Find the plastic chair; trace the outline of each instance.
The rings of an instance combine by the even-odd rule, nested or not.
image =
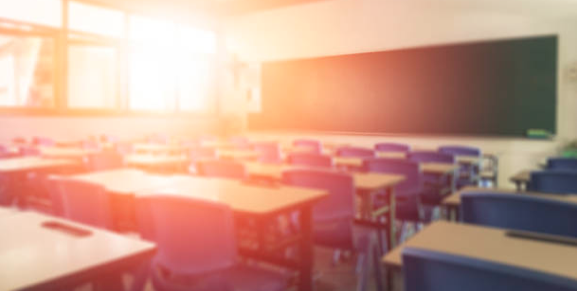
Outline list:
[[[370,259],[373,259],[377,283],[380,277],[379,249],[376,240],[376,234],[368,231],[353,233],[353,223],[355,212],[354,200],[355,196],[354,180],[350,174],[314,169],[298,169],[283,172],[282,179],[284,183],[293,186],[326,190],[330,195],[317,203],[313,208],[313,234],[315,243],[322,246],[334,248],[341,250],[350,250],[359,253],[359,260],[365,260],[361,274],[362,278],[358,281],[357,290],[365,290],[367,285]]]
[[[413,161],[421,163],[431,162],[438,163],[448,163],[455,164],[456,160],[454,155],[440,152],[432,151],[413,151],[409,153],[408,158]]]
[[[577,171],[566,171],[557,170],[553,171],[541,171],[531,172],[529,185],[528,183],[527,187],[528,192],[529,191],[563,194],[577,194]]]
[[[407,144],[397,143],[376,143],[374,149],[375,147],[375,151],[382,152],[407,152],[411,151],[411,146]]]
[[[306,147],[311,149],[311,153],[315,153],[320,154],[322,153],[322,144],[320,141],[312,139],[297,139],[293,141],[293,146],[296,147]]]
[[[106,151],[108,152],[103,152],[95,154],[88,155],[86,161],[86,165],[88,170],[93,171],[99,171],[120,168],[124,166],[123,156],[121,154],[114,152],[110,152]]]
[[[449,176],[441,176],[433,174],[424,173],[423,178],[424,184],[424,188],[421,194],[420,199],[423,204],[430,206],[439,206],[445,192],[447,188],[451,181]],[[456,160],[454,155],[433,151],[414,151],[409,153],[408,158],[409,160],[420,163],[442,163],[455,164]]]
[[[320,167],[333,168],[333,161],[331,156],[315,154],[311,153],[293,153],[288,155],[288,162],[293,165],[307,166],[312,167]]]
[[[547,164],[546,168],[549,170],[568,170],[577,171],[577,158],[571,158],[558,157],[554,158],[550,158],[547,160]]]
[[[457,187],[460,188],[467,185],[476,185],[480,171],[480,165],[478,164],[473,165],[469,164],[461,164],[459,170],[460,176],[457,182]],[[475,147],[462,146],[456,145],[448,145],[439,147],[439,152],[453,155],[458,156],[465,156],[476,157],[481,158],[482,154],[480,149]]]
[[[375,153],[374,150],[366,148],[358,147],[341,147],[336,150],[336,155],[340,157],[349,157],[366,158],[370,158],[375,157]]]
[[[577,205],[556,200],[520,194],[476,192],[470,192],[461,194],[461,213],[463,222],[501,228],[536,232],[554,235],[577,237]]]
[[[577,281],[549,274],[473,258],[407,247],[402,252],[403,265],[402,270],[405,291],[460,291],[464,290],[471,291],[508,291],[512,290],[535,291],[562,291],[577,290]]]
[[[282,163],[282,156],[280,147],[278,143],[274,142],[260,142],[253,145],[254,150],[259,153],[259,161],[263,163]]]
[[[237,252],[237,246],[232,211],[225,205],[204,201],[163,195],[137,198],[137,211],[144,215],[148,213],[149,219],[143,221],[139,219],[138,224],[145,223],[152,223],[153,236],[158,248],[157,253],[152,262],[151,272],[154,289],[160,291],[176,291],[189,290],[193,291],[230,290],[279,291],[286,289],[286,279],[276,272],[238,263]]]
[[[108,229],[113,229],[113,221],[112,212],[109,194],[101,186],[81,181],[70,180],[63,178],[58,178],[56,181],[58,194],[51,193],[54,199],[61,199],[62,213],[64,217],[75,221],[97,227]],[[55,198],[55,194],[61,197]]]
[[[242,180],[247,178],[248,174],[243,164],[234,161],[224,160],[202,160],[197,163],[197,169],[199,174],[205,176],[222,178],[235,179]]]

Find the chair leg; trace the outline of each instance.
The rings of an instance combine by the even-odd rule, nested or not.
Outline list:
[[[378,245],[375,243],[373,243],[371,248],[372,252],[371,254],[373,265],[374,274],[375,278],[376,288],[377,291],[383,291],[384,287],[382,277],[383,274],[381,264],[381,258],[383,254],[380,249]]]

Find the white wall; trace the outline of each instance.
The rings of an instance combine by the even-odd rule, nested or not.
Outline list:
[[[566,7],[557,6],[553,1],[516,0],[506,1],[481,0],[455,1],[446,0],[440,1],[332,0],[268,11],[230,19],[226,26],[226,33],[236,52],[247,62],[256,63],[263,61],[355,53],[438,44],[552,34],[559,34],[559,65],[558,116],[558,137],[553,141],[539,141],[519,139],[489,138],[360,136],[354,135],[322,135],[322,139],[368,145],[385,140],[400,140],[424,146],[435,146],[448,143],[468,144],[479,146],[485,150],[499,154],[501,166],[499,180],[501,186],[512,186],[507,180],[509,176],[522,169],[534,167],[545,157],[553,153],[568,140],[577,138],[577,82],[568,80],[565,76],[569,66],[577,61],[577,1],[557,1]],[[267,136],[276,135],[289,139],[297,133],[266,133]]]

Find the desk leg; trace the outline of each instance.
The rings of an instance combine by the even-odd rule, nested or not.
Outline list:
[[[313,248],[312,225],[312,206],[308,205],[303,207],[300,214],[301,239],[300,244],[300,262],[299,291],[308,291],[313,290]]]
[[[387,190],[389,197],[390,201],[389,206],[389,229],[390,227],[389,240],[388,247],[387,251],[388,251],[392,250],[395,246],[396,242],[395,243],[396,233],[395,227],[396,211],[396,203],[394,189],[393,187],[389,187]]]

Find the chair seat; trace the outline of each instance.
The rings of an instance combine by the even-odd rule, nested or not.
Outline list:
[[[353,250],[354,246],[352,230],[352,222],[349,217],[342,219],[334,219],[322,221],[315,221],[313,227],[313,234],[315,243],[321,245],[328,247],[343,249]]]
[[[263,269],[257,267],[242,265],[238,265],[227,269],[195,275],[185,276],[184,275],[172,276],[164,272],[157,268],[152,272],[152,279],[155,289],[159,291],[281,291],[286,289],[288,278],[278,272]]]

